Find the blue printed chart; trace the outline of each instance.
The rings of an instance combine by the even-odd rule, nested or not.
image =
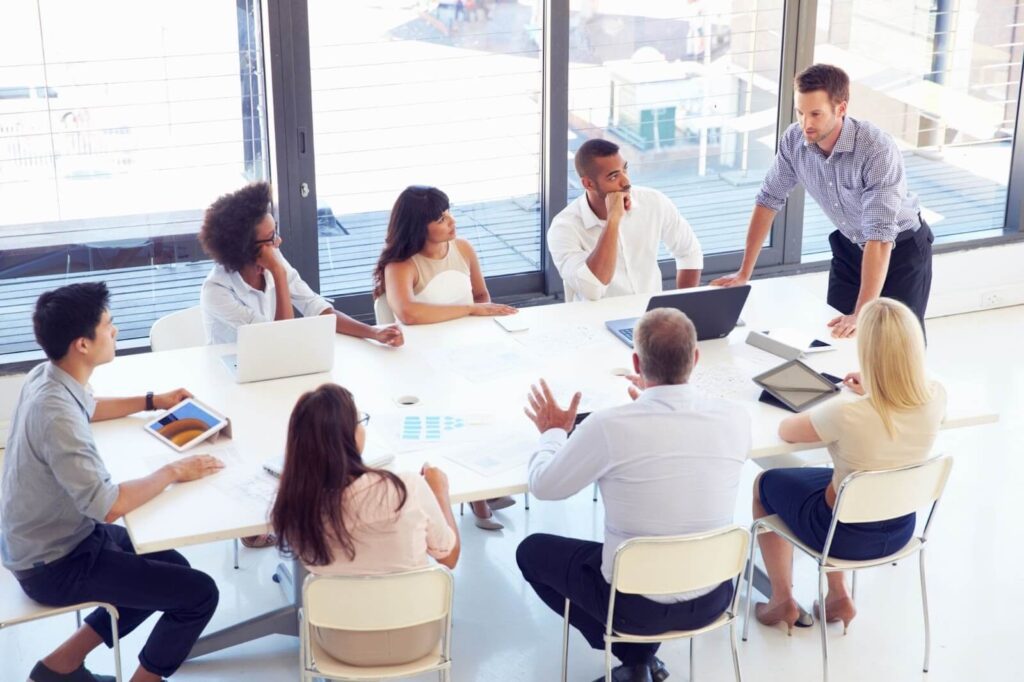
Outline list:
[[[401,441],[417,441],[438,442],[451,439],[464,429],[467,423],[464,417],[453,415],[405,415],[402,421],[400,433]]]

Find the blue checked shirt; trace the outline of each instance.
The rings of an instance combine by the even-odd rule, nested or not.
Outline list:
[[[920,228],[919,203],[916,195],[907,190],[903,158],[892,138],[873,124],[846,116],[837,144],[827,158],[817,145],[806,142],[799,124],[789,126],[780,141],[778,151],[756,198],[756,204],[777,212],[782,209],[789,194],[799,182],[803,186],[842,235],[861,246],[868,241],[894,242],[899,233]]]

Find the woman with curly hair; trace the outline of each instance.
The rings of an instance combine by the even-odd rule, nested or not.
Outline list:
[[[201,310],[208,343],[234,343],[237,338],[237,328],[244,325],[292,318],[295,307],[304,315],[335,315],[337,333],[363,338],[369,338],[390,346],[400,346],[403,342],[402,332],[397,326],[375,327],[361,323],[334,309],[332,305],[313,291],[285,259],[279,250],[282,240],[270,208],[272,198],[270,184],[256,181],[235,192],[221,196],[206,211],[199,236],[203,249],[216,263],[203,285],[201,293]]]

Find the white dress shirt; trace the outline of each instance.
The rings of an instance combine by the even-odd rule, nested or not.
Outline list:
[[[630,192],[631,206],[620,221],[618,251],[614,276],[606,286],[589,269],[586,261],[595,248],[607,221],[599,219],[590,207],[585,193],[572,202],[553,219],[547,234],[549,251],[563,281],[566,301],[600,299],[606,296],[616,296],[640,293],[656,293],[662,291],[662,277],[658,262],[659,244],[663,243],[675,259],[677,270],[703,269],[703,255],[699,242],[691,227],[670,199],[655,189],[633,186]]]
[[[702,395],[689,384],[648,387],[635,402],[592,413],[568,438],[562,428],[545,431],[529,463],[529,491],[539,499],[565,499],[597,480],[605,509],[605,532],[601,572],[610,583],[615,551],[621,543],[636,536],[664,536],[708,531],[732,525],[741,471],[751,448],[751,419],[747,412],[738,402]],[[647,598],[666,603],[692,599],[711,592],[717,585],[685,593]]]
[[[222,265],[216,264],[203,283],[200,300],[204,328],[208,344],[236,343],[238,327],[250,324],[274,321],[276,316],[276,289],[273,276],[264,270],[265,286],[263,292],[248,285],[238,272],[228,272]],[[275,254],[285,267],[292,305],[304,316],[313,316],[333,307],[329,302],[317,294],[307,285],[279,251],[275,249]]]

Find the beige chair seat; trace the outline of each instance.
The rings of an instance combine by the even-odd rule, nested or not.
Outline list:
[[[327,676],[341,678],[348,680],[371,679],[375,680],[383,678],[414,676],[421,673],[439,670],[450,666],[450,662],[442,661],[442,648],[440,640],[432,652],[415,661],[398,665],[366,667],[349,665],[334,658],[323,649],[315,638],[311,638],[310,644],[313,660],[313,668]]]

